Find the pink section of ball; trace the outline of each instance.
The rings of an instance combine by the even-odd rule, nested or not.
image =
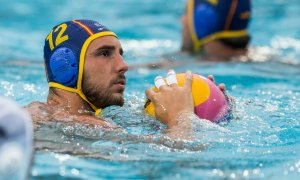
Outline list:
[[[210,95],[208,99],[206,101],[199,105],[194,108],[195,112],[200,118],[209,120],[213,122],[215,122],[222,118],[222,117],[226,116],[228,111],[230,107],[226,100],[225,96],[218,86],[217,86],[212,82],[208,79],[204,78],[200,76],[209,86],[210,90]]]

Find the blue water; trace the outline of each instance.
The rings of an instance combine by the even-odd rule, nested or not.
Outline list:
[[[153,77],[166,74],[166,69],[149,70],[145,69],[130,70],[127,74],[128,84],[125,94],[126,102],[124,107],[112,107],[104,110],[104,115],[107,120],[123,127],[124,131],[112,132],[78,125],[52,124],[36,129],[36,151],[30,179],[62,179],[66,178],[83,179],[227,179],[299,179],[300,175],[300,84],[300,4],[299,0],[253,0],[253,18],[250,25],[250,31],[252,35],[252,56],[256,62],[250,63],[237,62],[223,63],[191,63],[174,69],[178,72],[183,72],[189,69],[196,73],[204,75],[214,74],[217,81],[226,83],[228,91],[236,100],[235,118],[227,125],[213,125],[202,122],[197,125],[198,130],[194,141],[172,140],[165,137],[162,132],[165,126],[143,114],[144,90],[152,85]],[[66,20],[82,18],[94,19],[103,23],[118,34],[125,50],[125,57],[128,64],[151,62],[160,58],[162,54],[178,51],[180,44],[180,25],[179,18],[184,8],[184,0],[116,0],[112,1],[106,0],[75,1],[50,1],[25,0],[0,3],[0,95],[13,99],[21,105],[25,105],[33,101],[46,101],[48,89],[44,73],[42,57],[44,38],[53,25]],[[173,59],[179,60],[183,58],[174,56]]]

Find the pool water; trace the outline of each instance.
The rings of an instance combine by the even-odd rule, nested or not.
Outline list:
[[[184,72],[188,69],[206,76],[213,73],[217,82],[224,82],[230,94],[236,99],[235,118],[228,124],[217,125],[204,122],[195,123],[196,129],[194,141],[170,139],[163,134],[165,127],[154,119],[144,115],[143,110],[145,99],[144,90],[153,85],[154,76],[166,74],[167,69],[135,69],[127,72],[127,85],[125,93],[126,102],[124,107],[111,107],[104,110],[104,116],[109,121],[122,127],[123,130],[108,131],[104,129],[85,126],[56,123],[45,125],[35,130],[36,150],[30,179],[201,179],[299,179],[300,175],[300,83],[300,27],[299,18],[300,4],[298,0],[253,0],[253,18],[250,25],[250,32],[252,36],[252,56],[255,61],[251,63],[239,62],[222,63],[206,62],[193,62],[174,68],[176,72]],[[21,105],[26,105],[33,101],[46,101],[48,89],[44,72],[42,56],[44,38],[53,25],[66,20],[84,18],[97,20],[116,32],[119,36],[125,52],[125,58],[128,64],[147,63],[156,61],[165,53],[176,52],[180,47],[180,17],[184,8],[184,0],[116,0],[112,1],[104,0],[76,1],[78,2],[51,0],[53,1],[24,0],[4,3],[0,6],[0,95],[13,99]],[[181,60],[189,57],[172,56],[172,59]],[[181,103],[178,99],[173,103]]]

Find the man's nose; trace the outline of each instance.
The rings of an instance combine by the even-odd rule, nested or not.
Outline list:
[[[124,73],[128,70],[128,66],[124,59],[122,55],[119,55],[118,58],[117,64],[118,62],[117,67],[117,71],[119,72],[123,72]]]

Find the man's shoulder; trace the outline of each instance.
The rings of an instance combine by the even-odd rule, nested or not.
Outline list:
[[[114,126],[110,123],[104,120],[94,116],[90,114],[89,115],[85,114],[81,115],[76,114],[72,114],[64,110],[64,108],[59,106],[52,106],[46,103],[40,102],[33,102],[23,107],[26,111],[27,110],[32,117],[34,124],[37,125],[44,124],[50,122],[64,122],[70,124],[82,124],[94,126],[100,126],[104,127],[113,128]]]

